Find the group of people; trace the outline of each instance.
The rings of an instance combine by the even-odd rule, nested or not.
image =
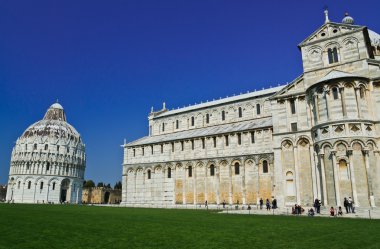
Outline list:
[[[303,206],[295,204],[293,208],[292,206],[292,214],[299,215],[300,215],[305,211],[304,208],[301,207]]]
[[[265,204],[266,204],[266,210],[269,211],[272,207],[272,209],[276,209],[277,207],[277,200],[275,199],[273,199],[271,203],[270,201],[267,197]],[[262,198],[261,197],[259,201],[260,209],[263,209],[264,202]]]
[[[355,213],[355,206],[353,201],[351,197],[347,198],[345,196],[344,201],[344,206],[346,210],[347,215],[349,213]]]

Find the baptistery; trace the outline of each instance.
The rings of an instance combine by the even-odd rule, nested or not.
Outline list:
[[[58,103],[54,103],[47,111],[43,119],[29,126],[17,140],[12,152],[10,166],[7,196],[7,201],[11,202],[20,203],[78,203],[81,201],[83,181],[86,163],[85,150],[85,146],[80,135],[74,127],[67,122],[65,112],[62,106]]]

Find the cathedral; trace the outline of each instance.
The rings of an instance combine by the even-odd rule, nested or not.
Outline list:
[[[286,85],[225,98],[169,111],[164,104],[163,109],[149,113],[149,135],[124,145],[122,205],[194,205],[206,203],[215,205],[223,203],[231,204],[256,205],[260,199],[276,199],[279,207],[290,206],[296,204],[311,206],[317,197],[324,206],[338,206],[343,204],[344,197],[351,197],[358,207],[380,206],[380,35],[364,26],[354,24],[354,19],[347,14],[341,22],[331,22],[325,10],[325,23],[298,45],[302,57],[303,73]]]
[[[63,108],[60,104],[54,103],[47,111],[43,119],[31,125],[17,140],[12,152],[8,185],[6,200],[10,202],[19,203],[81,203],[82,199],[82,194],[83,180],[85,168],[85,148],[80,135],[73,126],[67,123],[65,113]]]

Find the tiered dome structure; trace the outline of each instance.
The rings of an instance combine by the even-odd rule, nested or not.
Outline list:
[[[12,152],[7,196],[7,200],[12,202],[27,203],[60,203],[64,202],[73,203],[77,203],[81,202],[83,180],[86,162],[85,152],[85,148],[80,135],[73,126],[67,123],[65,113],[63,107],[58,103],[54,103],[47,111],[43,119],[31,125],[25,131],[17,140]]]

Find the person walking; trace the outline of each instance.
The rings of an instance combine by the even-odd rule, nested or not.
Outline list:
[[[350,214],[352,211],[352,202],[353,202],[351,197],[349,197],[348,200],[348,207]]]
[[[260,206],[260,209],[264,208],[263,207],[263,199],[261,197],[259,202]]]
[[[270,211],[271,206],[270,203],[269,199],[266,199],[266,205],[267,211]]]
[[[223,204],[223,209],[224,209],[226,204],[225,200],[223,200],[222,206]]]
[[[344,201],[344,206],[346,210],[347,215],[349,212],[349,204],[347,199],[345,196]]]

